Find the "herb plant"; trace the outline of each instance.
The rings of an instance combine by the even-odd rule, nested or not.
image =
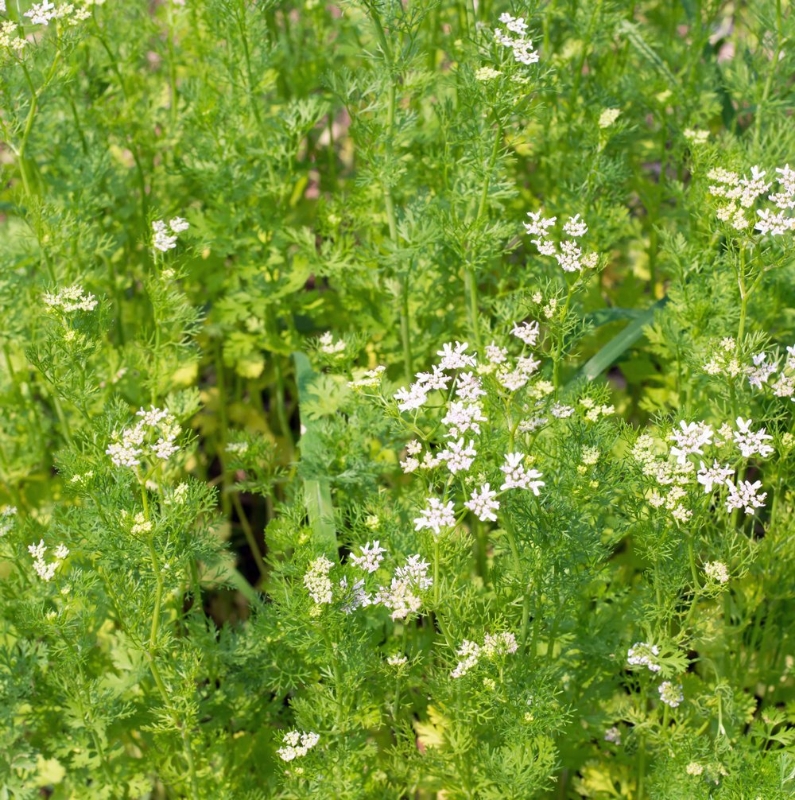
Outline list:
[[[191,0],[39,2],[0,0],[0,350],[0,798],[417,798],[710,798],[776,800],[795,796],[795,291],[795,135],[791,126],[794,19],[786,2],[548,0],[544,2]]]

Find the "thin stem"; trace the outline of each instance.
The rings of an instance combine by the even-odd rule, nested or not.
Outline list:
[[[237,513],[253,557],[257,565],[261,578],[265,579],[266,569],[263,559],[262,554],[242,505],[238,491],[231,490],[231,495],[233,504]]]
[[[786,43],[786,39],[782,39],[782,5],[781,0],[776,0],[776,36],[774,49],[763,90],[762,96],[757,109],[754,122],[754,148],[758,147],[761,135],[763,115],[764,110],[769,97],[775,72],[779,59],[779,54],[783,45]]]
[[[526,644],[528,634],[529,624],[530,596],[525,585],[521,560],[513,529],[511,525],[504,521],[503,526],[507,534],[516,573],[522,589],[523,600],[522,611],[522,622],[520,638],[522,648],[524,649]]]

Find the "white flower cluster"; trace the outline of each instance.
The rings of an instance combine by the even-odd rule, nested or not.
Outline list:
[[[351,555],[348,560],[355,566],[369,573],[377,571],[383,560],[383,554],[388,552],[380,546],[380,542],[377,540],[366,544],[361,550],[361,555]]]
[[[772,355],[768,361],[769,354],[762,352],[752,355],[752,365],[745,366],[745,373],[751,386],[761,391],[768,385],[776,397],[788,397],[795,402],[795,346],[786,346],[787,357],[783,360],[777,355]],[[775,381],[771,380],[778,371],[778,376]]]
[[[498,28],[494,29],[495,38],[501,45],[512,49],[516,61],[525,65],[530,65],[538,62],[540,57],[538,52],[534,50],[532,42],[526,35],[528,30],[527,22],[522,18],[516,18],[506,12],[499,17],[499,22],[505,26],[505,31]]]
[[[34,3],[24,16],[29,18],[31,24],[49,25],[50,21],[62,19],[70,25],[75,25],[89,18],[91,14],[85,5],[68,3],[57,6],[48,0],[38,3]]]
[[[365,371],[361,378],[348,382],[348,387],[353,389],[374,388],[380,386],[382,377],[387,367],[379,365],[372,370]]]
[[[579,272],[584,268],[593,268],[597,266],[598,260],[597,254],[592,252],[585,254],[576,240],[585,235],[588,230],[587,224],[581,220],[579,214],[569,218],[563,227],[564,233],[571,238],[562,240],[559,245],[549,238],[548,230],[555,225],[558,217],[544,218],[540,212],[527,212],[531,222],[523,223],[527,234],[538,238],[531,240],[541,255],[554,257],[562,269],[567,272]]]
[[[621,110],[617,108],[606,108],[601,113],[598,122],[598,126],[603,129],[611,127],[615,122],[621,113]]]
[[[191,226],[184,218],[176,217],[169,221],[168,226],[161,220],[156,220],[152,222],[152,226],[154,234],[153,239],[153,247],[157,250],[164,252],[176,248],[177,240],[177,234],[186,230]],[[171,231],[169,234],[169,227]]]
[[[420,516],[414,519],[414,527],[417,532],[426,528],[432,530],[435,535],[439,536],[443,529],[454,528],[456,523],[454,511],[454,506],[452,501],[445,503],[440,499],[433,497],[429,497],[426,508],[420,511]]]
[[[123,466],[133,469],[140,465],[142,458],[153,458],[165,461],[180,449],[174,442],[181,430],[174,416],[166,410],[153,407],[148,411],[142,408],[136,414],[141,418],[133,427],[124,429],[107,448],[106,452],[116,466]]]
[[[762,235],[781,235],[795,230],[795,218],[790,213],[795,207],[795,172],[786,165],[782,168],[776,168],[778,186],[776,191],[768,195],[767,199],[773,204],[774,208],[757,209],[756,214],[757,219],[748,219],[747,212],[755,206],[757,199],[771,189],[773,183],[765,181],[766,172],[757,166],[751,167],[751,178],[720,168],[711,170],[708,174],[708,178],[715,182],[708,188],[711,195],[725,199],[727,203],[719,207],[717,215],[720,220],[730,225],[737,230],[743,230],[752,227]]]
[[[648,434],[640,435],[632,450],[633,458],[642,465],[643,474],[656,480],[663,492],[654,489],[649,496],[649,503],[654,507],[667,509],[678,522],[685,524],[693,514],[682,502],[689,495],[685,487],[690,486],[695,467],[688,457],[695,454],[704,455],[703,448],[712,445],[715,433],[711,426],[702,422],[688,423],[681,421],[679,430],[674,429],[670,437],[676,444],[660,458],[657,453],[654,439]],[[717,487],[726,487],[728,494],[726,501],[726,510],[743,509],[747,515],[755,514],[755,509],[763,507],[767,493],[760,493],[762,482],[734,481],[734,469],[714,459],[710,468],[702,460],[696,476],[696,481],[704,487],[704,492],[709,494]],[[737,417],[735,429],[725,423],[717,433],[723,438],[714,445],[735,445],[745,459],[756,455],[765,458],[775,452],[768,443],[772,438],[763,427],[754,432],[751,428],[753,421]]]
[[[360,608],[381,604],[389,610],[393,619],[405,619],[410,613],[418,613],[422,604],[417,592],[430,588],[433,582],[428,573],[430,565],[417,554],[408,556],[406,563],[395,570],[389,588],[382,585],[374,596],[366,592],[364,579],[356,580],[350,587],[346,576],[339,581],[340,594],[339,599],[343,612],[350,614]],[[319,606],[332,603],[334,598],[333,584],[328,574],[335,565],[324,555],[312,561],[304,577],[304,584],[316,606],[316,614],[320,611]],[[365,545],[360,556],[353,555],[349,558],[353,565],[369,574],[377,571],[383,560],[382,554],[388,552],[376,541]]]
[[[621,743],[621,731],[616,727],[614,726],[605,731],[604,738],[605,741],[615,744],[620,747]]]
[[[709,361],[705,364],[703,368],[706,373],[713,376],[722,375],[730,378],[734,378],[741,375],[745,372],[745,368],[735,355],[736,343],[734,339],[730,337],[726,337],[721,340]]]
[[[646,666],[651,672],[659,672],[661,667],[657,660],[659,653],[659,646],[643,642],[638,642],[628,649],[627,663],[632,666]]]
[[[473,491],[469,500],[464,503],[465,507],[471,511],[482,521],[497,521],[496,511],[500,509],[500,504],[497,498],[497,493],[491,490],[488,482],[481,487],[480,491],[476,490]]]
[[[756,454],[764,458],[768,457],[773,454],[774,449],[765,442],[772,440],[772,436],[766,433],[766,429],[762,428],[755,432],[751,431],[750,427],[753,421],[751,419],[745,420],[739,416],[736,421],[737,429],[734,433],[734,440],[740,450],[743,457],[748,458]]]
[[[332,593],[332,584],[328,574],[334,565],[326,556],[320,556],[311,562],[309,569],[305,575],[303,581],[313,601],[317,604],[330,604],[333,598]]]
[[[729,580],[729,575],[727,567],[723,562],[714,561],[716,562],[706,562],[704,565],[704,572],[708,579],[715,583],[726,584]]]
[[[501,491],[513,488],[526,489],[532,491],[535,496],[539,496],[539,489],[546,484],[539,479],[543,476],[538,470],[525,468],[524,464],[525,456],[521,453],[510,453],[505,455],[505,464],[500,468],[505,476]]]
[[[9,533],[13,527],[15,518],[17,514],[17,508],[13,506],[5,505],[0,508],[0,537],[3,537]]]
[[[334,341],[332,333],[328,331],[319,337],[318,344],[318,349],[322,352],[329,355],[338,355],[344,352],[346,348],[345,340]]]
[[[84,292],[83,288],[77,284],[72,286],[65,288],[56,293],[45,293],[42,299],[45,305],[50,308],[62,310],[62,312],[69,313],[76,311],[91,311],[97,306],[98,302],[94,295],[89,293]]]
[[[488,66],[478,68],[475,72],[475,76],[476,80],[483,82],[491,80],[500,76],[503,73]]]
[[[415,592],[427,590],[433,586],[433,580],[428,574],[430,564],[422,560],[418,554],[409,556],[405,565],[396,569],[393,579],[389,588],[381,586],[374,602],[380,603],[391,611],[392,620],[404,619],[412,613],[418,613],[421,607],[421,600]]]
[[[316,746],[320,738],[318,734],[313,732],[303,733],[296,731],[289,731],[283,738],[284,747],[277,750],[278,754],[282,760],[289,762],[296,758],[305,756],[309,750]]]
[[[29,545],[28,550],[33,558],[33,569],[42,580],[47,581],[52,580],[56,571],[69,554],[68,548],[64,544],[59,544],[54,551],[55,559],[47,564],[44,557],[48,548],[44,544],[43,539],[37,544]]]
[[[702,447],[711,444],[714,432],[711,426],[702,422],[686,423],[683,419],[680,423],[680,431],[674,430],[669,438],[677,443],[670,450],[671,455],[675,456],[679,464],[687,463],[687,457],[692,454],[703,455]]]
[[[669,681],[663,681],[658,688],[661,701],[672,708],[676,708],[683,702],[684,698],[683,689],[681,685],[676,685]]]
[[[508,654],[513,654],[519,649],[514,633],[504,632],[499,634],[486,634],[483,646],[468,640],[463,641],[457,652],[459,662],[450,674],[452,678],[461,678],[476,666],[482,656],[491,659]]]
[[[764,507],[764,502],[768,493],[758,493],[762,486],[761,481],[752,482],[741,480],[736,485],[730,481],[728,484],[729,493],[726,502],[727,511],[731,511],[735,509],[743,509],[746,515],[754,515],[755,509]]]

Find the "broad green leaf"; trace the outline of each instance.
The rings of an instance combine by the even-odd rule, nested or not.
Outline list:
[[[316,543],[325,549],[336,554],[337,546],[336,531],[334,523],[334,510],[328,478],[318,477],[304,481],[304,496],[307,513]],[[299,406],[302,434],[299,445],[302,455],[305,456],[318,448],[319,444],[317,440],[318,420],[304,412],[304,404],[311,404],[314,395],[312,388],[317,378],[306,355],[302,353],[293,353],[296,370],[296,381],[298,386]]]
[[[640,315],[595,354],[579,371],[572,382],[583,380],[592,381],[605,371],[626,351],[631,347],[642,337],[644,328],[652,322],[655,313],[667,303],[667,296],[655,303]]]

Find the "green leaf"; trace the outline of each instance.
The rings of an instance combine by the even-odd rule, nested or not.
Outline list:
[[[644,328],[651,323],[656,312],[668,302],[669,298],[665,297],[655,303],[640,315],[594,355],[581,369],[572,381],[572,383],[582,380],[592,381],[609,368],[620,356],[637,342],[643,334]]]
[[[331,494],[330,483],[327,478],[317,477],[304,481],[304,501],[315,541],[321,548],[335,555],[338,547],[334,522],[334,509]],[[302,434],[299,445],[302,457],[308,457],[319,449],[318,431],[319,425],[317,418],[305,413],[305,408],[315,400],[314,384],[320,377],[313,371],[309,360],[305,354],[296,352],[293,356],[295,364],[299,401],[299,410]]]

